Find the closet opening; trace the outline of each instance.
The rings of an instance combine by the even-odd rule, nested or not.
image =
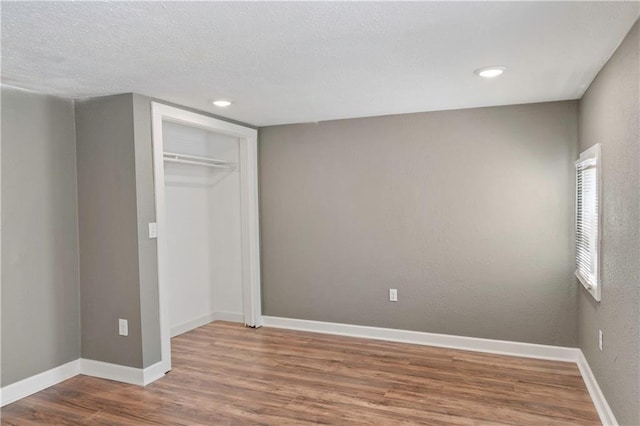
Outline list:
[[[215,320],[240,322],[251,327],[261,326],[257,173],[257,130],[158,103],[152,103],[153,154],[157,231],[159,298],[162,364],[167,372],[171,369],[171,337],[175,336]]]

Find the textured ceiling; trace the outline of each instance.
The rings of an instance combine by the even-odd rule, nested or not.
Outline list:
[[[140,93],[261,126],[266,125],[377,115],[570,99],[579,98],[639,15],[639,2],[412,2],[408,3],[316,2],[8,2],[2,1],[2,80],[4,84],[75,98],[130,92]],[[475,68],[498,64],[510,67],[499,79],[485,80],[472,74]],[[234,99],[234,104],[224,111],[211,106],[207,100],[219,97]]]

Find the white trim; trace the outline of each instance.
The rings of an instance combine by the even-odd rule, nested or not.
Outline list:
[[[264,326],[355,337],[424,345],[497,354],[542,359],[574,362],[578,361],[580,349],[574,348],[496,340],[413,331],[364,326],[275,317],[263,316]]]
[[[217,311],[219,312],[215,312],[215,317],[214,321],[221,321],[241,323],[245,322],[244,319],[244,315],[241,313],[228,312],[222,311]]]
[[[617,426],[618,423],[604,395],[601,390],[593,373],[582,351],[580,351],[577,364],[588,391],[600,418],[601,421],[604,426]]]
[[[583,353],[580,349],[477,338],[421,332],[373,327],[275,317],[263,316],[264,326],[278,328],[373,339],[474,351],[532,358],[564,361],[576,363],[602,423],[605,426],[618,426],[617,421]],[[80,374],[128,383],[141,386],[145,386],[164,376],[167,371],[162,361],[144,369],[135,368],[86,359],[79,359],[7,386],[0,389],[0,406],[4,406]],[[212,321],[218,320],[242,322],[242,314],[225,312],[217,312],[206,317],[216,317]]]
[[[164,363],[160,361],[148,367],[143,370],[143,375],[142,386],[146,386],[151,383],[163,377],[168,371],[164,367]]]
[[[215,321],[226,321],[242,323],[244,319],[244,315],[242,313],[224,312],[214,312],[209,314],[208,314],[172,327],[170,333],[172,338],[179,335]]]
[[[2,287],[2,243],[1,245],[2,237],[1,239],[2,231],[2,222],[0,219],[0,308],[2,305],[1,301]],[[1,167],[2,161],[2,142],[0,139],[0,191],[1,193],[2,183],[1,185],[2,177]],[[6,398],[6,394],[0,387],[0,407],[4,405],[4,398]],[[2,116],[2,96],[0,96],[0,117]],[[1,211],[2,211],[1,194],[0,195],[0,218],[3,217]],[[0,371],[2,364],[1,359],[1,355],[2,351],[0,349]],[[0,119],[0,136],[2,133],[1,129],[2,125],[2,120]],[[2,329],[1,325],[2,319],[0,314],[0,330]],[[0,70],[2,60],[0,57]],[[0,86],[7,86],[4,84],[0,84]],[[2,346],[0,338],[0,347]],[[1,16],[1,10],[0,12],[0,18]],[[77,206],[76,209],[77,212]]]
[[[312,332],[389,341],[440,347],[530,358],[563,361],[576,363],[602,423],[605,426],[617,426],[618,424],[612,411],[594,376],[582,351],[578,348],[563,347],[507,341],[468,337],[413,331],[334,323],[267,316],[262,316],[264,326],[269,327]]]
[[[80,374],[136,385],[143,386],[144,380],[143,369],[114,364],[82,358],[80,361],[81,365]]]
[[[11,384],[0,389],[0,406],[4,406],[62,382],[80,374],[142,386],[145,386],[162,377],[166,373],[161,362],[155,364],[144,369],[135,368],[86,359],[78,359]]]
[[[131,384],[133,385],[144,386],[164,376],[168,370],[165,370],[161,361],[144,369],[103,362],[99,361],[81,358],[80,360],[80,369],[79,374]]]
[[[80,360],[75,360],[27,378],[6,386],[1,389],[1,401],[0,406],[4,406],[52,386],[77,375],[80,371]]]
[[[164,364],[166,371],[171,370],[171,356],[169,311],[168,288],[166,288],[165,279],[167,275],[165,262],[161,260],[166,258],[167,248],[166,238],[163,237],[165,233],[165,197],[164,184],[158,186],[158,182],[164,182],[164,161],[162,135],[162,117],[161,113],[163,105],[157,104],[152,102],[151,106],[152,110],[152,133],[154,176],[155,202],[157,233],[156,242],[157,240],[159,303],[159,318],[161,338],[161,360]]]
[[[254,137],[248,137],[244,139],[245,143],[240,143],[240,155],[241,211],[242,265],[243,272],[242,276],[243,286],[243,305],[244,321],[247,326],[258,327],[262,326],[261,296],[260,242],[259,217],[258,172],[258,156],[257,131]]]
[[[260,266],[260,256],[258,206],[257,141],[257,130],[163,104],[151,102],[155,200],[157,230],[158,274],[161,344],[161,358],[165,371],[171,370],[171,330],[169,316],[166,262],[167,256],[164,172],[163,137],[162,121],[169,121],[228,135],[238,138],[240,150],[239,160],[241,200],[242,270],[243,298],[243,319],[246,325],[257,326],[261,325]]]
[[[181,334],[185,333],[194,329],[210,323],[216,320],[216,312],[191,320],[175,326],[171,327],[170,332],[171,338],[175,337]]]
[[[601,264],[602,214],[602,188],[601,145],[597,143],[581,153],[578,160],[575,162],[576,170],[575,218],[576,224],[576,266],[575,275],[580,283],[585,289],[597,302],[601,302],[602,286],[602,282],[601,278],[602,270]],[[579,190],[578,179],[580,169],[583,164],[587,164],[595,167],[596,178],[594,192],[595,190],[597,224],[590,231],[595,234],[595,248],[591,254],[595,257],[594,261],[596,270],[595,275],[591,277],[583,274],[578,268],[578,253],[579,249],[578,232],[578,210]]]

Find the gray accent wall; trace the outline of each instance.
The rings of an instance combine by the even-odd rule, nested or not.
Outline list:
[[[620,425],[640,425],[640,171],[640,71],[640,30],[637,22],[616,52],[600,72],[579,103],[580,151],[598,143],[602,144],[602,229],[601,242],[602,298],[599,304],[587,292],[581,289],[579,296],[579,345],[584,353],[593,372]],[[604,351],[598,350],[598,329],[603,331]]]
[[[124,94],[76,101],[76,127],[78,158],[80,241],[81,307],[82,313],[82,357],[95,360],[145,369],[161,360],[157,250],[156,239],[148,239],[148,223],[155,221],[155,197],[153,175],[153,154],[151,120],[151,103],[154,99],[135,94]],[[129,319],[129,337],[118,336],[118,318]]]
[[[80,245],[81,309],[82,318],[81,337],[83,358],[139,368],[143,368],[138,253],[138,235],[133,103],[131,94],[120,95],[76,101],[76,124]],[[128,319],[129,335],[125,337],[118,334],[118,318]]]
[[[573,274],[574,238],[574,163],[577,153],[577,101],[558,102],[377,117],[260,128],[260,169],[263,311],[266,315],[564,346],[577,346],[577,287]],[[398,288],[399,302],[389,302],[388,289]]]
[[[143,365],[147,367],[161,360],[160,318],[159,307],[158,269],[157,254],[157,239],[148,239],[148,223],[156,221],[153,161],[153,147],[151,127],[151,99],[137,94],[132,95],[135,150],[136,175],[137,218],[138,226],[138,250],[140,297],[140,307],[142,331]]]
[[[5,386],[79,358],[80,354],[80,330],[76,169],[73,101],[40,95],[2,86],[2,188],[2,307],[2,348],[1,385]]]

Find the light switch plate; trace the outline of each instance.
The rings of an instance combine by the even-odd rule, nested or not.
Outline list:
[[[598,342],[599,350],[602,351],[603,351],[603,334],[602,330],[599,330],[599,337]]]
[[[156,222],[152,222],[148,224],[149,230],[149,238],[152,239],[157,238],[157,224]]]

